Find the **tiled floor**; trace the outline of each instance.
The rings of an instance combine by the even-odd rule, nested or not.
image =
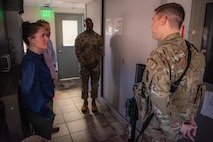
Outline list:
[[[125,135],[125,129],[109,112],[106,107],[97,101],[97,104],[99,112],[95,114],[91,112],[91,98],[88,99],[89,103],[89,111],[86,115],[81,112],[81,108],[84,101],[81,99],[81,95],[80,80],[74,80],[71,82],[67,82],[62,84],[61,82],[57,83],[55,92],[54,107],[54,111],[56,115],[55,117],[54,126],[59,126],[61,130],[57,133],[52,135],[52,142],[127,142],[128,140],[127,135]]]

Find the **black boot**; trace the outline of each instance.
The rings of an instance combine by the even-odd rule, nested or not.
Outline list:
[[[60,131],[58,130],[61,128],[57,127],[53,127],[52,130],[52,134],[54,134]]]

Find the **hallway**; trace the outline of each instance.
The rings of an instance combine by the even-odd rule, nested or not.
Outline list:
[[[78,79],[70,81],[65,81],[62,85],[61,81],[57,83],[55,91],[54,106],[54,111],[56,115],[54,122],[54,126],[60,126],[60,131],[52,135],[52,142],[127,142],[129,137],[125,133],[125,129],[109,112],[106,106],[97,101],[97,104],[99,112],[95,114],[91,112],[91,98],[88,99],[89,103],[89,111],[86,115],[81,112],[81,109],[83,102],[81,98],[81,94],[80,81]]]

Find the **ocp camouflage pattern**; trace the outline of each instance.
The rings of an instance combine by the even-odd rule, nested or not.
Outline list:
[[[153,50],[150,56],[147,61],[146,68],[143,74],[143,82],[145,85],[145,94],[149,96],[151,100],[153,110],[155,114],[154,117],[145,132],[145,134],[152,136],[156,140],[160,137],[164,136],[167,139],[176,141],[182,137],[179,132],[182,125],[182,123],[187,123],[190,119],[189,117],[196,114],[200,100],[202,100],[205,89],[205,85],[203,85],[203,78],[205,63],[205,58],[203,53],[197,51],[195,47],[191,45],[191,54],[192,52],[191,62],[186,74],[183,78],[175,93],[171,94],[170,93],[171,84],[175,81],[178,80],[183,73],[187,65],[188,51],[187,46],[184,39],[180,36],[179,32],[166,37],[159,45],[158,47]],[[162,136],[156,135],[152,135],[155,131],[159,131]],[[200,94],[197,94],[197,90],[201,88]]]

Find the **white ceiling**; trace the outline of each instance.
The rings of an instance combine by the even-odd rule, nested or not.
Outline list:
[[[24,0],[24,6],[43,6],[58,7],[76,7],[83,8],[86,6],[84,5],[92,2],[96,0]]]

